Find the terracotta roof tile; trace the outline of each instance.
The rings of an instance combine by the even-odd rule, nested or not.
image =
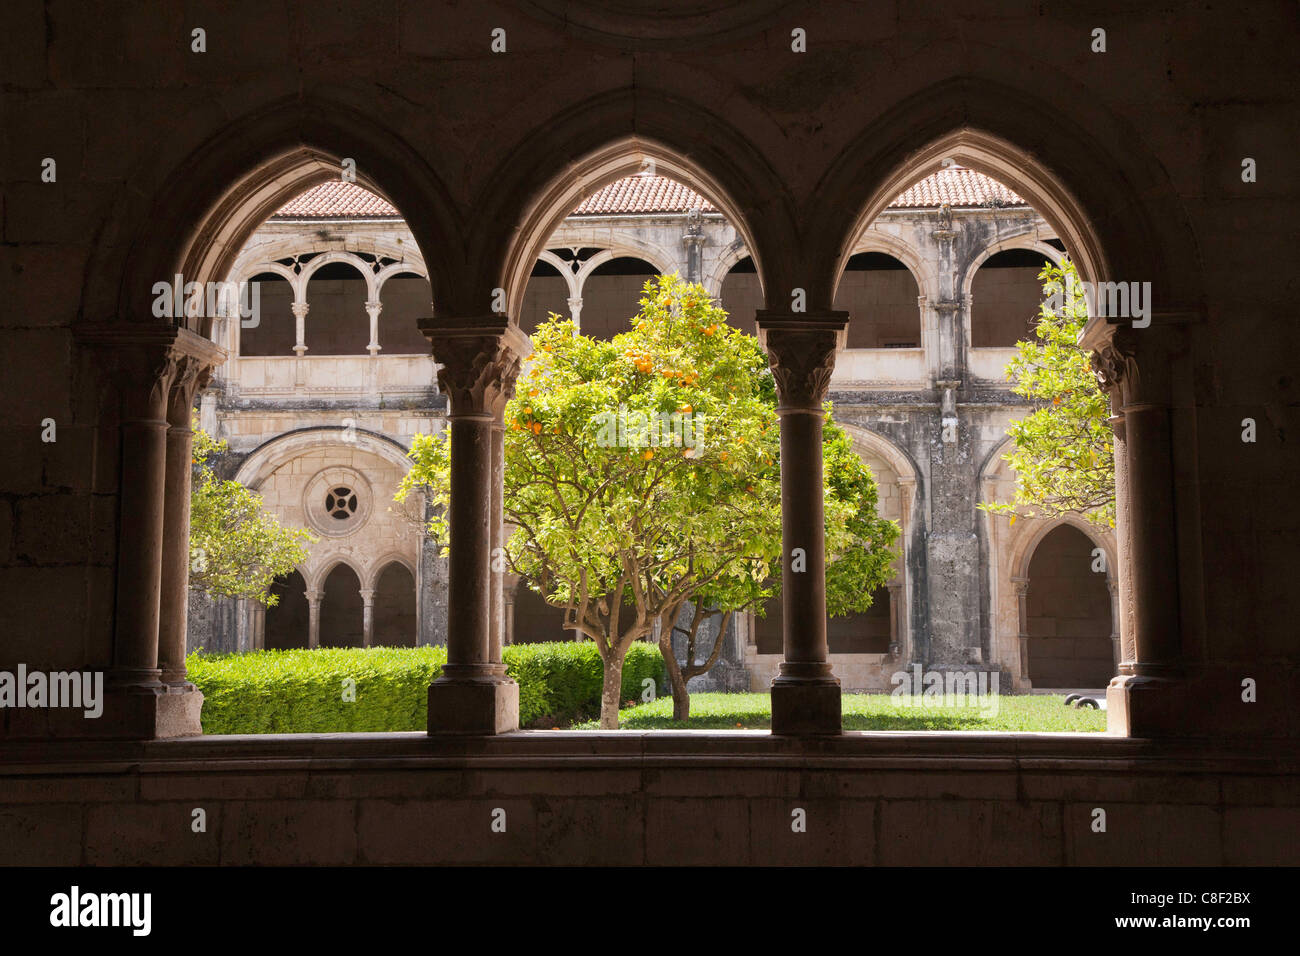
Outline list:
[[[571,215],[578,216],[649,213],[680,213],[696,206],[705,212],[717,212],[716,208],[705,198],[688,187],[668,177],[644,175],[635,175],[614,182],[598,190],[581,203]]]
[[[707,213],[718,211],[710,202],[688,187],[667,177],[637,175],[618,180],[592,194],[573,211],[575,216],[664,213],[680,213],[696,206]],[[918,182],[897,197],[889,208],[928,208],[947,203],[954,207],[993,205],[1026,206],[1022,198],[992,178],[968,168],[954,167],[942,170]],[[272,219],[361,219],[400,218],[399,211],[376,195],[355,184],[342,182],[326,182],[303,193],[279,209]]]
[[[283,206],[273,215],[272,219],[356,219],[401,218],[401,214],[397,209],[377,195],[356,184],[339,181],[329,181],[307,190]]]
[[[961,167],[952,167],[940,171],[919,181],[903,192],[890,204],[890,208],[914,208],[937,207],[945,203],[953,207],[967,207],[988,205],[1019,206],[1027,205],[1023,199],[999,182],[972,169]]]

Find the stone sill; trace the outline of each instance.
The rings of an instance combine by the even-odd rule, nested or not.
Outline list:
[[[495,737],[432,737],[422,732],[257,735],[218,735],[154,741],[12,741],[0,749],[0,777],[57,773],[202,772],[367,769],[446,769],[454,767],[537,769],[548,767],[608,769],[689,767],[983,771],[1051,770],[1100,772],[1158,768],[1163,772],[1218,773],[1245,772],[1284,775],[1300,774],[1300,743],[1289,740],[1154,740],[1089,733],[950,732],[940,731],[852,732],[825,738],[777,737],[766,731],[521,731]]]

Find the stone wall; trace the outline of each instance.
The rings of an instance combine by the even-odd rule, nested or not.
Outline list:
[[[598,736],[532,730],[496,740],[430,740],[424,734],[216,738],[138,746],[17,750],[0,768],[0,864],[49,865],[639,865],[1292,866],[1300,864],[1296,841],[1278,838],[1300,827],[1300,771],[1294,758],[1203,748],[1150,755],[1144,742],[1109,738],[963,734],[960,754],[945,750],[944,734],[857,734],[814,743],[744,731],[713,735],[627,732]],[[192,809],[206,809],[206,832],[191,832]],[[791,832],[794,809],[805,810],[806,833]],[[1106,833],[1092,829],[1098,806],[1107,813]],[[490,830],[497,808],[505,811],[505,833]],[[250,754],[265,766],[249,773]]]

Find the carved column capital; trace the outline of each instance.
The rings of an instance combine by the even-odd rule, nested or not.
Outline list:
[[[500,421],[506,404],[512,396],[523,358],[529,348],[527,336],[503,316],[493,315],[482,319],[430,318],[420,320],[421,331],[430,342],[434,358],[440,365],[438,376],[439,387],[448,396],[451,417],[485,417]]]
[[[123,411],[127,420],[160,421],[167,418],[173,390],[182,387],[192,405],[194,392],[210,378],[212,368],[225,361],[225,351],[206,338],[190,330],[167,323],[103,323],[78,329],[75,334],[79,343],[96,352],[96,359],[120,385],[123,398]]]
[[[1093,372],[1101,389],[1111,395],[1114,401],[1117,388],[1127,390],[1133,386],[1139,373],[1136,360],[1131,343],[1117,333],[1099,345],[1093,352],[1090,360]]]
[[[779,400],[778,411],[804,410],[820,412],[829,389],[839,336],[847,325],[848,312],[793,313],[758,310],[757,322],[777,385]]]

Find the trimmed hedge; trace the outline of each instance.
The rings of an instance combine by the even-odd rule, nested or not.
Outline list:
[[[550,717],[551,722],[584,719],[599,715],[603,675],[602,662],[594,644],[584,641],[509,645],[502,651],[508,674],[520,685],[520,722],[523,727]],[[667,675],[658,646],[637,642],[630,647],[624,662],[621,684],[621,700],[641,702],[644,679],[654,680],[657,696],[667,687]]]
[[[373,732],[427,729],[427,689],[446,661],[445,646],[410,648],[331,648],[210,655],[198,651],[187,658],[189,678],[203,693],[202,726],[206,734]],[[509,645],[502,651],[508,674],[520,684],[520,725],[563,723],[598,716],[602,681],[601,658],[592,642]],[[638,642],[628,652],[622,676],[622,699],[640,702],[644,678],[655,680],[656,695],[666,687],[666,675],[658,647]],[[344,680],[355,680],[355,702],[344,701]]]

